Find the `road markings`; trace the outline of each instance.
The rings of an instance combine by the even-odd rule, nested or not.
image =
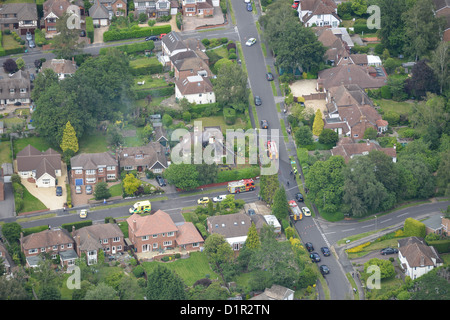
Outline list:
[[[382,223],[392,220],[391,218],[384,220],[379,223]]]
[[[404,213],[397,216],[399,217],[409,214],[409,212],[406,212]]]
[[[360,227],[363,228],[365,228],[370,227],[375,225],[373,224],[369,225]]]
[[[353,228],[351,229],[341,230],[341,232],[343,232],[352,231],[356,229],[354,228]]]

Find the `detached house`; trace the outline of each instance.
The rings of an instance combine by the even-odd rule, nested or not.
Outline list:
[[[112,16],[109,11],[100,1],[101,0],[95,0],[93,5],[92,6],[89,10],[89,16],[92,17],[93,21],[94,27],[99,27],[108,26],[109,24],[110,19]]]
[[[30,75],[28,71],[19,70],[10,77],[5,77],[0,80],[0,109],[1,109],[9,105],[31,104],[31,88]]]
[[[43,18],[46,37],[51,36],[57,34],[56,25],[57,20],[63,17],[70,5],[71,5],[69,1],[65,0],[46,0],[43,5]],[[41,24],[42,26],[42,21]]]
[[[171,2],[167,0],[134,0],[134,5],[136,14],[144,13],[150,18],[154,18],[171,15]]]
[[[71,158],[71,183],[74,185],[84,185],[88,184],[93,185],[99,182],[116,181],[119,177],[119,168],[117,160],[108,152],[104,152],[102,153],[86,153],[80,154]]]
[[[212,16],[214,13],[214,6],[212,0],[182,0],[182,11],[183,15],[188,16],[198,16],[203,17]]]
[[[129,238],[135,249],[135,253],[158,252],[162,252],[165,250],[177,248],[180,252],[185,251],[198,251],[205,241],[191,222],[180,223],[175,224],[169,214],[161,210],[157,210],[154,214],[146,216],[141,216],[138,214],[133,214],[127,219],[129,234]]]
[[[76,64],[74,60],[56,59],[52,59],[44,62],[41,67],[41,70],[50,69],[51,69],[58,75],[58,79],[61,80],[66,79],[64,78],[71,77],[75,73],[77,68]]]
[[[203,104],[214,103],[216,102],[215,94],[213,88],[211,81],[207,78],[199,75],[195,75],[193,76],[188,76],[185,78],[180,78],[175,81],[175,97],[180,100],[185,98],[191,103]]]
[[[74,250],[74,241],[67,230],[59,228],[53,228],[40,232],[31,234],[25,237],[21,234],[20,243],[22,252],[24,253],[27,262],[27,266],[32,267],[36,267],[40,259],[39,254],[44,253],[49,254],[53,260],[59,256],[62,266],[68,266],[73,265],[78,257]]]
[[[97,224],[81,228],[77,230],[73,227],[72,235],[74,240],[76,252],[81,258],[82,254],[86,254],[87,264],[90,265],[98,263],[98,251],[103,250],[106,255],[114,255],[121,252],[124,252],[125,246],[124,236],[117,224],[112,224],[108,223],[106,224]]]
[[[120,168],[126,171],[132,170],[136,170],[140,172],[147,170],[149,170],[155,173],[162,173],[164,169],[168,167],[167,159],[165,153],[163,145],[158,142],[149,142],[146,146],[136,147],[127,147],[122,149],[118,154],[118,160]]]
[[[207,229],[210,234],[219,234],[223,236],[228,243],[229,243],[233,250],[238,251],[242,248],[247,238],[247,234],[252,222],[250,217],[248,215],[241,213],[231,214],[226,215],[212,216],[207,218]]]
[[[25,35],[27,31],[34,34],[34,30],[38,27],[38,16],[36,2],[30,3],[11,3],[3,4],[0,8],[0,21],[1,31],[7,30],[16,31],[20,35]]]
[[[347,162],[355,157],[367,155],[373,150],[381,151],[391,158],[394,163],[397,161],[396,147],[390,148],[383,148],[375,141],[368,141],[365,143],[355,143],[352,138],[346,137],[348,138],[343,138],[338,142],[336,146],[331,149],[331,154],[334,156],[338,155],[342,156],[345,160]]]
[[[342,21],[337,14],[337,6],[333,0],[301,0],[297,9],[301,23],[307,27],[317,26],[321,26],[338,27],[341,21]]]
[[[17,167],[17,171],[21,178],[30,178],[34,179],[37,187],[52,187],[56,186],[56,179],[61,176],[61,170],[62,166],[61,161],[61,154],[50,148],[44,153],[29,145],[19,152],[16,157]]]
[[[406,275],[410,277],[413,280],[427,273],[433,269],[443,265],[443,261],[436,250],[433,246],[427,246],[423,241],[423,240],[417,237],[411,237],[398,240],[399,251],[398,256],[402,267]]]

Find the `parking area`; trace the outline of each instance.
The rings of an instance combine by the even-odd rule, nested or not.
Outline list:
[[[291,91],[294,97],[301,97],[305,95],[315,94],[317,93],[316,88],[317,80],[313,79],[303,79],[294,82],[290,86]],[[313,108],[314,112],[318,109],[322,110],[322,114],[326,109],[326,103],[325,99],[316,99],[312,100],[306,100],[305,103],[306,108]]]
[[[195,30],[199,27],[208,26],[214,26],[224,24],[225,22],[224,16],[222,12],[220,7],[214,7],[214,13],[212,17],[205,17],[187,16],[183,16],[183,31],[191,31]]]

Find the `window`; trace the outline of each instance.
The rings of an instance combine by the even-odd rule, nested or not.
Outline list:
[[[142,241],[145,241],[149,239],[149,236],[143,236],[142,239]]]
[[[45,252],[46,251],[45,247],[42,247],[41,250],[41,252]]]
[[[63,250],[64,249],[64,245],[62,244],[61,246],[61,250]]]
[[[158,234],[155,234],[151,237],[156,238],[158,237]]]
[[[184,9],[186,9],[186,12],[195,12],[195,8],[192,8],[188,7]]]
[[[96,178],[86,178],[86,183],[89,184],[95,184],[96,182]]]
[[[102,168],[98,168],[98,171],[99,173],[103,173],[104,169]]]
[[[15,88],[14,90],[13,88],[9,90],[11,94],[12,93],[15,93]]]
[[[94,175],[96,172],[96,170],[86,170],[86,174],[89,175]]]
[[[114,174],[108,174],[107,177],[108,180],[112,180],[116,179],[116,175]]]
[[[107,171],[110,171],[115,170],[115,166],[107,166]]]
[[[198,243],[194,243],[193,242],[192,247],[199,247],[199,243],[197,242]]]
[[[141,154],[136,154],[135,159],[143,159],[143,155]]]
[[[21,88],[20,91],[20,93],[26,93],[27,91],[27,89],[25,88]]]
[[[133,167],[131,166],[124,166],[124,170],[127,170],[128,171],[133,169]]]
[[[38,250],[36,249],[30,249],[29,252],[29,254],[33,254],[38,253]]]
[[[72,243],[70,243],[68,244],[67,245],[68,248],[72,248]]]
[[[103,244],[107,244],[108,243],[108,239],[103,239],[102,242],[103,240]]]
[[[158,247],[158,243],[154,243],[153,245],[153,249],[157,249]]]
[[[173,237],[174,236],[174,232],[170,232],[166,234],[168,235],[166,236],[170,237]]]
[[[171,246],[172,245],[172,241],[164,241],[163,244],[165,246]]]
[[[75,174],[81,174],[84,172],[82,170],[78,169],[76,171],[75,169]]]
[[[120,237],[114,237],[113,240],[113,242],[119,242],[120,241]]]

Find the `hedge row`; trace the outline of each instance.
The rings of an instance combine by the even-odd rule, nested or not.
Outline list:
[[[238,180],[244,179],[253,178],[260,175],[260,167],[258,166],[251,166],[253,167],[249,167],[237,170],[229,170],[219,171],[215,183],[219,183]]]
[[[94,44],[94,29],[93,18],[91,17],[86,17],[85,21],[86,25],[86,29],[87,37],[89,37],[92,44],[93,42]]]
[[[155,46],[153,41],[149,41],[147,42],[143,42],[125,45],[113,47],[116,49],[120,51],[128,54],[138,52],[143,52],[146,50],[153,50]],[[105,48],[101,48],[99,52],[99,54],[103,55],[106,54],[109,48],[107,47]],[[161,68],[162,70],[162,66],[161,64]]]
[[[432,246],[439,252],[437,253],[449,253],[450,251],[450,239],[443,239],[445,240],[441,240],[427,241],[427,245]]]
[[[151,95],[153,98],[158,97],[172,96],[175,92],[174,86],[168,86],[166,87],[154,88],[150,89],[136,90],[134,91],[136,95],[136,99],[139,100],[139,99],[143,99],[149,95]]]
[[[171,30],[171,25],[162,25],[164,26],[142,27],[133,27],[126,29],[115,29],[107,31],[103,34],[103,42],[130,39],[145,37],[155,35],[159,35],[163,33],[169,33]]]
[[[5,56],[6,54],[5,50],[2,45],[2,40],[3,34],[0,30],[0,56]]]
[[[154,63],[150,59],[148,64],[133,66],[131,68],[131,72],[133,76],[147,75],[152,74],[162,73],[163,69],[163,65],[158,62]]]
[[[65,229],[69,232],[72,232],[72,227],[74,226],[76,230],[77,230],[83,227],[92,225],[92,221],[90,220],[87,220],[83,221],[75,222],[63,224],[62,225],[61,227]]]

